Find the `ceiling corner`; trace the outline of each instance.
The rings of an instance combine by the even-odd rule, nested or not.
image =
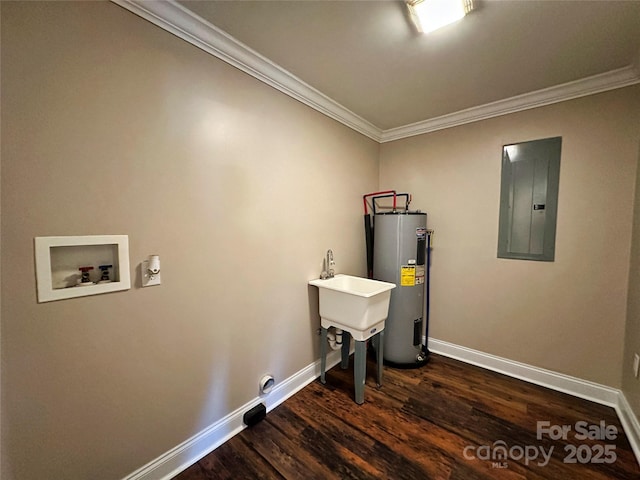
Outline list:
[[[299,78],[175,1],[111,0],[111,1],[276,89],[379,143],[384,143],[525,110],[539,107],[640,83],[640,50],[633,63],[628,66],[558,85],[466,109],[441,116],[394,128],[383,130],[327,96]]]
[[[378,142],[382,139],[382,130],[341,105],[292,74],[237,40],[222,30],[198,16],[175,1],[111,0],[112,2],[141,17],[244,72],[358,132]]]

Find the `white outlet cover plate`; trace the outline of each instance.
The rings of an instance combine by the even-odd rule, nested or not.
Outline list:
[[[638,378],[640,365],[640,355],[638,354],[634,354],[633,365],[633,370],[635,378]]]
[[[149,274],[147,270],[149,262],[148,260],[144,260],[141,264],[141,271],[142,287],[152,286],[161,284],[161,272],[153,276],[153,279]]]

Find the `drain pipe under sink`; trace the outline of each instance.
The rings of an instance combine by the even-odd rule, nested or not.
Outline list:
[[[332,350],[340,350],[342,347],[342,342],[343,332],[341,329],[335,328],[335,331],[331,331],[331,330],[327,332],[327,339],[330,346]]]

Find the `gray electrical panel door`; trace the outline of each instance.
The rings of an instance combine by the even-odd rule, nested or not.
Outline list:
[[[502,158],[501,194],[498,251],[498,257],[532,260],[553,261],[555,256],[555,236],[561,148],[561,136],[503,146]]]

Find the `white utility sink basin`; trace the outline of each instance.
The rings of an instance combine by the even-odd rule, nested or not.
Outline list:
[[[355,340],[364,341],[384,328],[384,323],[387,318],[391,291],[396,285],[391,283],[348,275],[338,274],[332,278],[310,280],[309,284],[319,287],[319,309],[322,328],[334,327],[349,331]]]

